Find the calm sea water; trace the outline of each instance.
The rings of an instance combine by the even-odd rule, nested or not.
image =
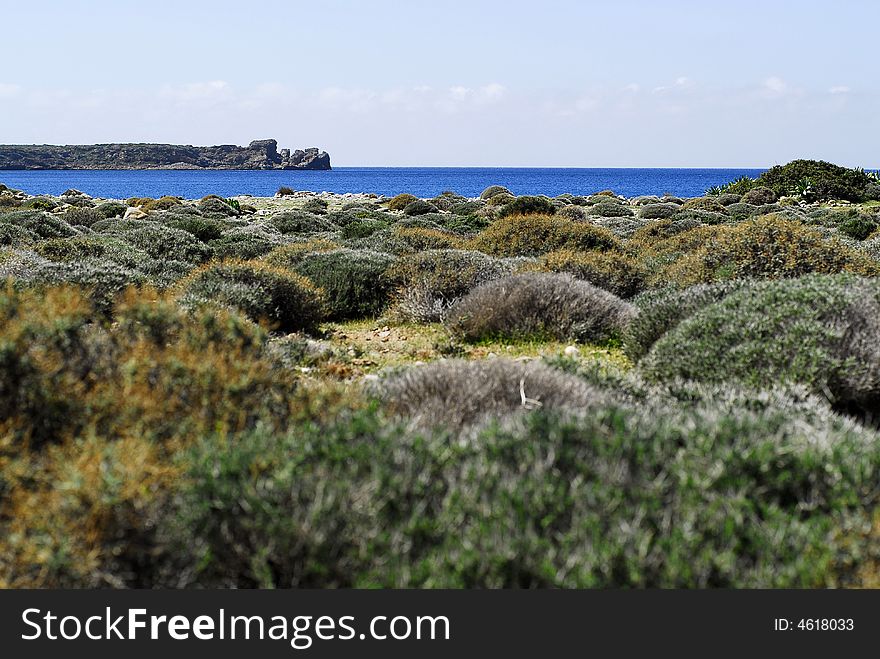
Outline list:
[[[281,185],[306,191],[345,193],[372,192],[389,196],[405,192],[421,197],[430,197],[449,189],[468,197],[475,197],[490,184],[504,185],[516,194],[541,194],[553,196],[563,193],[586,194],[609,189],[626,196],[669,193],[680,196],[700,196],[710,186],[722,184],[744,175],[757,176],[763,169],[748,169],[524,168],[382,168],[341,167],[328,171],[264,171],[214,170],[206,171],[138,170],[0,171],[0,183],[33,194],[59,194],[69,188],[74,188],[96,197],[113,198],[171,195],[197,199],[212,193],[227,197],[243,194],[271,197]]]

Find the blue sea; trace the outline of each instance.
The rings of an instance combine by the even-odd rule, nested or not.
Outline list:
[[[175,196],[197,199],[212,193],[227,197],[245,194],[256,196],[271,196],[282,186],[313,192],[356,193],[369,192],[390,196],[405,192],[421,197],[432,197],[448,189],[468,197],[474,197],[491,184],[504,185],[517,195],[588,194],[607,189],[628,197],[646,194],[670,194],[687,197],[703,195],[708,187],[722,184],[744,175],[755,177],[764,170],[757,169],[613,168],[418,168],[338,167],[330,171],[178,170],[86,170],[0,171],[0,183],[33,194],[59,194],[69,188],[75,188],[95,197],[113,198]]]

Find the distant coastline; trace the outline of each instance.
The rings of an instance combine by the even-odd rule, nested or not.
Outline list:
[[[0,145],[0,170],[189,170],[331,170],[329,154],[316,148],[278,151],[278,142],[273,139],[251,141],[247,147],[232,145],[202,146],[140,143],[127,143],[80,145]]]

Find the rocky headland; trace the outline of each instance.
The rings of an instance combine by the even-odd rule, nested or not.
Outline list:
[[[236,169],[261,170],[275,169],[288,170],[331,170],[329,154],[316,148],[278,151],[276,139],[254,140],[246,147],[234,145],[203,146],[133,143],[82,145],[0,145],[0,170],[47,169]]]

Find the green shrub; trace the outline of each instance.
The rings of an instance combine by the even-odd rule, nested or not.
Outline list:
[[[282,197],[287,196],[291,196],[295,194],[295,192],[292,188],[285,186],[281,186],[276,192],[275,196]]]
[[[395,196],[386,203],[387,208],[394,211],[403,211],[409,204],[418,200],[418,198],[413,195],[407,193],[403,193]]]
[[[414,322],[438,322],[448,308],[477,285],[512,273],[517,266],[516,259],[500,259],[485,255],[481,252],[452,249],[440,249],[423,251],[402,257],[392,265],[389,274],[393,280],[400,282],[395,309],[404,320]]]
[[[524,216],[536,214],[551,215],[556,212],[556,208],[548,198],[536,196],[524,196],[516,198],[503,206],[498,217],[519,216]],[[494,199],[498,195],[491,197]]]
[[[354,220],[347,224],[342,228],[341,235],[343,239],[353,239],[366,238],[383,229],[388,228],[388,223],[382,220],[370,219]]]
[[[339,249],[335,250],[307,253],[291,268],[308,278],[325,293],[328,318],[335,320],[378,316],[388,304],[396,283],[387,272],[394,259],[388,254],[364,250]]]
[[[743,195],[740,201],[743,203],[752,204],[758,206],[769,204],[773,204],[777,199],[779,195],[770,188],[758,185],[747,192]]]
[[[305,201],[301,207],[302,211],[316,215],[321,215],[325,213],[329,203],[320,197],[312,197]]]
[[[644,267],[635,258],[619,252],[601,252],[597,251],[583,252],[568,250],[560,250],[545,254],[534,264],[527,265],[526,269],[570,274],[579,279],[590,283],[623,298],[631,298],[644,288],[647,272]]]
[[[739,290],[747,284],[747,280],[733,280],[709,284],[702,284],[683,289],[662,289],[646,292],[636,297],[633,301],[640,313],[628,324],[623,336],[623,348],[628,357],[636,362],[644,356],[661,336],[676,327],[678,323],[705,307],[719,301],[732,292]]]
[[[639,366],[651,379],[668,380],[674,378],[690,379],[702,382],[740,382],[758,389],[780,383],[804,384],[817,394],[828,396],[839,408],[860,410],[876,416],[880,409],[880,353],[877,349],[880,332],[880,306],[876,281],[857,278],[849,275],[827,276],[814,275],[791,280],[755,282],[694,313],[656,341]]]
[[[214,256],[219,259],[246,260],[254,259],[267,254],[283,243],[278,237],[269,236],[256,232],[237,232],[235,233],[227,233],[220,238],[209,242],[209,246],[213,252]]]
[[[417,200],[411,202],[404,207],[403,211],[406,216],[418,216],[437,212],[437,207],[426,201],[417,199]]]
[[[430,201],[435,207],[442,211],[451,211],[454,207],[464,203],[469,203],[468,199],[452,191],[445,191],[430,200]]]
[[[638,212],[638,217],[645,219],[669,219],[679,211],[679,205],[668,203],[657,203],[641,206]]]
[[[774,166],[759,176],[756,184],[769,188],[779,196],[798,194],[810,200],[820,200],[839,199],[860,202],[868,199],[867,189],[874,181],[865,171],[841,167],[824,161],[806,160],[796,160],[784,165]]]
[[[30,246],[39,239],[39,236],[25,228],[12,224],[0,223],[0,246],[7,247],[26,247]]]
[[[80,261],[53,262],[38,268],[29,276],[21,281],[29,286],[41,288],[63,285],[74,285],[85,292],[97,314],[109,317],[117,297],[130,286],[141,286],[147,283],[147,277],[137,270],[103,258]]]
[[[724,214],[726,211],[725,207],[718,202],[714,197],[700,197],[687,200],[681,207],[682,210],[694,210],[707,211]]]
[[[558,216],[566,219],[583,221],[587,220],[588,215],[586,210],[581,206],[570,204],[559,209],[556,213]]]
[[[589,223],[574,221],[547,215],[526,215],[505,217],[495,221],[472,240],[471,248],[498,256],[534,256],[561,249],[585,250],[598,249],[613,249],[619,246],[617,238],[608,230]]]
[[[89,342],[89,324],[92,319],[92,310],[86,298],[75,287],[62,287],[45,290],[18,290],[10,285],[0,286],[0,416],[3,420],[4,453],[29,445],[36,448],[45,443],[58,440],[62,429],[81,420],[81,412],[74,403],[78,394],[88,387],[91,379],[100,368],[96,347]]]
[[[72,226],[79,226],[90,227],[100,220],[104,219],[102,215],[94,208],[81,208],[75,207],[68,210],[64,213],[64,221]]]
[[[880,274],[878,265],[858,252],[834,240],[827,240],[819,233],[800,224],[769,215],[730,226],[719,227],[714,239],[673,265],[665,272],[670,282],[685,286],[724,279],[797,277],[809,273],[830,273],[849,272],[865,275]]]
[[[495,196],[499,194],[505,194],[513,196],[510,190],[505,187],[498,185],[493,185],[486,188],[480,195],[480,200],[488,200]]]
[[[840,232],[849,237],[855,240],[864,240],[876,231],[878,227],[877,217],[867,214],[861,213],[843,220],[837,227]]]
[[[727,206],[726,209],[727,213],[732,221],[741,221],[757,215],[759,214],[758,207],[751,204],[743,203],[735,203]]]
[[[610,403],[579,417],[541,410],[523,417],[521,424],[484,430],[472,441],[454,441],[454,435],[407,432],[371,410],[345,415],[327,426],[298,428],[282,435],[259,430],[228,438],[211,438],[199,443],[185,459],[186,471],[172,505],[160,507],[159,536],[169,539],[172,554],[184,560],[180,569],[169,571],[174,585],[212,587],[452,587],[456,588],[617,587],[823,587],[834,581],[831,570],[838,553],[853,559],[860,550],[836,540],[833,529],[845,521],[865,520],[859,509],[874,503],[875,435],[834,420],[806,424],[774,407],[755,410],[744,405],[731,409],[709,404],[636,410]]]
[[[76,230],[59,217],[46,212],[35,210],[21,210],[0,214],[0,223],[6,223],[15,225],[25,229],[44,239],[71,237],[77,234]]]
[[[118,248],[126,248],[133,257],[139,254],[142,258],[147,256],[143,253],[120,240],[105,236],[86,235],[69,238],[61,238],[46,240],[35,246],[34,251],[40,255],[52,261],[58,262],[71,261],[80,261],[103,256],[114,246]],[[133,261],[131,267],[137,264]]]
[[[602,201],[592,205],[589,209],[589,214],[601,217],[630,217],[635,213],[627,206],[623,204],[614,202]]]
[[[463,239],[456,234],[436,229],[413,227],[402,227],[398,226],[394,231],[397,237],[402,241],[408,244],[414,251],[418,252],[427,250],[446,249],[455,249],[462,246]]]
[[[114,201],[107,201],[96,206],[95,210],[105,219],[116,217],[122,217],[125,213],[127,209],[126,204]]]
[[[472,215],[484,208],[484,204],[478,201],[465,201],[454,205],[449,209],[454,215],[467,216]]]
[[[59,206],[59,202],[50,197],[39,196],[27,200],[22,203],[22,208],[45,211],[51,211]]]
[[[240,215],[240,210],[234,207],[228,201],[215,196],[208,196],[199,201],[197,208],[206,217],[217,219],[221,219]]]
[[[330,220],[312,213],[301,211],[285,211],[272,216],[268,221],[282,234],[295,234],[310,233],[337,230],[338,226]]]
[[[706,191],[706,197],[719,197],[724,194],[730,194],[743,195],[755,186],[755,180],[746,176],[742,176],[735,180],[719,186],[715,186]]]
[[[634,307],[615,296],[587,282],[578,280],[566,274],[544,273],[524,273],[486,282],[475,288],[450,308],[444,322],[452,334],[467,341],[476,341],[504,337],[519,339],[535,338],[602,342],[618,336],[635,314]]]
[[[502,207],[515,201],[518,198],[512,194],[502,192],[497,194],[496,194],[486,200],[486,203],[489,208],[495,208]]]
[[[267,321],[282,332],[313,331],[324,316],[324,303],[322,294],[309,280],[297,274],[256,262],[228,262],[209,264],[195,271],[180,283],[180,296],[186,303],[195,304],[209,302],[241,311],[255,321]]]
[[[743,199],[743,194],[727,193],[722,193],[716,196],[716,201],[723,206],[728,207],[733,204],[740,203]]]
[[[163,224],[172,228],[179,229],[191,234],[204,243],[220,238],[222,236],[226,226],[221,220],[207,218],[194,215],[174,215],[167,218],[163,218]]]
[[[197,264],[208,260],[213,254],[213,250],[189,232],[183,230],[152,223],[141,223],[131,228],[118,222],[113,228],[112,232],[126,242],[143,251],[153,258],[163,260],[178,260]]]

